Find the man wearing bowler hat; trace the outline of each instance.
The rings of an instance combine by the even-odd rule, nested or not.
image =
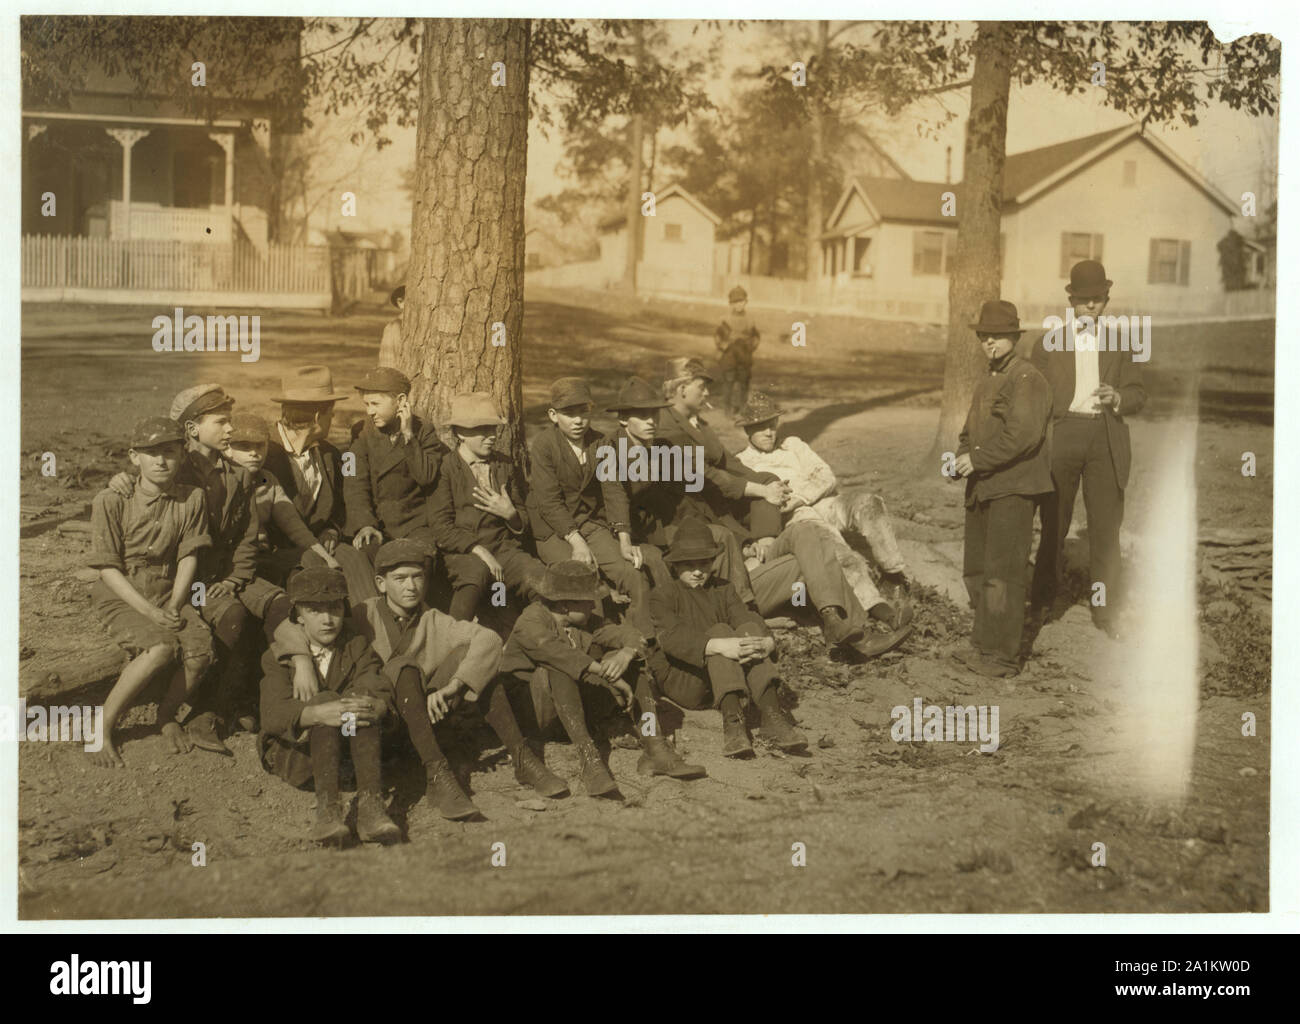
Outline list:
[[[350,600],[357,603],[375,594],[372,569],[363,555],[340,544],[346,522],[341,452],[328,439],[336,403],[350,396],[335,390],[330,369],[319,364],[297,367],[282,379],[280,393],[272,400],[280,405],[280,418],[271,430],[263,468],[277,481],[318,543],[337,561],[348,582]],[[274,581],[283,585],[293,570],[305,564],[320,564],[313,556],[302,562],[307,550],[272,522],[267,524],[268,567]]]
[[[973,644],[953,653],[953,658],[977,674],[996,677],[1018,674],[1034,507],[1040,496],[1051,491],[1051,389],[1041,374],[1015,351],[1023,332],[1015,305],[1005,300],[984,302],[978,323],[972,325],[988,363],[988,371],[978,382],[960,438],[955,472],[966,479],[964,579],[974,610]]]
[[[1073,350],[1049,351],[1044,344],[1036,345],[1030,358],[1049,383],[1053,396],[1052,491],[1041,507],[1042,535],[1033,580],[1033,603],[1037,619],[1049,613],[1059,586],[1065,538],[1069,531],[1080,480],[1087,514],[1093,622],[1113,637],[1118,634],[1117,600],[1119,596],[1121,564],[1119,535],[1131,462],[1130,432],[1124,417],[1139,412],[1147,399],[1140,366],[1127,351],[1099,351],[1097,320],[1108,306],[1111,284],[1100,261],[1086,260],[1073,265],[1066,291],[1076,317],[1090,317],[1089,330],[1075,330]]]

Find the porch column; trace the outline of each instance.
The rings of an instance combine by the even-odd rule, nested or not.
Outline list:
[[[123,178],[122,199],[125,223],[126,238],[131,238],[131,155],[133,146],[148,134],[150,130],[125,128],[110,128],[105,131],[122,146],[123,156],[122,172]]]
[[[224,204],[229,212],[233,205],[234,151],[235,138],[233,133],[223,132],[221,133],[209,133],[209,138],[223,148],[225,155]]]

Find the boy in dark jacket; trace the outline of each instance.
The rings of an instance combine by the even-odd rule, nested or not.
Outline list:
[[[263,657],[259,749],[264,767],[300,789],[313,781],[316,794],[316,819],[310,838],[325,845],[340,843],[349,837],[339,794],[339,775],[343,738],[348,735],[358,785],[357,832],[362,842],[395,842],[401,834],[386,813],[381,790],[381,751],[380,724],[392,708],[392,691],[382,673],[382,663],[365,638],[347,625],[346,582],[341,572],[326,568],[308,568],[297,574],[288,585],[294,616],[301,625],[321,683],[297,683],[269,649]]]
[[[1014,352],[1022,332],[1015,304],[998,299],[983,304],[979,322],[973,325],[988,362],[988,373],[979,381],[960,438],[955,467],[957,475],[966,478],[964,579],[975,612],[971,647],[954,652],[953,657],[977,674],[996,677],[1018,674],[1033,515],[1038,496],[1051,491],[1051,390],[1040,372]]]
[[[758,329],[746,313],[747,294],[744,288],[738,285],[729,294],[730,312],[715,329],[715,341],[719,354],[719,365],[722,375],[722,397],[727,412],[734,414],[747,403],[754,355],[760,341]]]
[[[778,704],[779,675],[774,660],[775,642],[761,616],[741,603],[732,586],[713,578],[712,566],[719,549],[704,522],[692,518],[681,523],[666,559],[678,580],[651,593],[651,605],[658,631],[660,655],[651,657],[655,681],[661,692],[676,704],[689,708],[717,707],[723,718],[723,755],[731,757],[751,756],[753,751],[745,726],[741,697],[747,690],[761,712],[763,733],[784,752],[806,751],[807,740],[787,722]]]

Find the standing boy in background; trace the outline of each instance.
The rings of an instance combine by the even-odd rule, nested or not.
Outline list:
[[[744,288],[738,285],[730,291],[728,298],[731,308],[715,330],[715,340],[719,353],[719,365],[722,381],[722,398],[726,413],[734,415],[747,401],[752,370],[754,353],[760,342],[758,328],[746,314],[747,294]]]

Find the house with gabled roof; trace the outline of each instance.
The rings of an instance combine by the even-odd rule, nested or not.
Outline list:
[[[1112,306],[1156,315],[1190,316],[1220,312],[1224,294],[1218,263],[1217,243],[1230,229],[1240,207],[1155,136],[1133,124],[1008,156],[1004,167],[1001,259],[1003,296],[1017,303],[1026,321],[1062,311],[1070,265],[1085,258],[1102,259],[1113,281]],[[830,215],[822,239],[821,294],[833,305],[873,306],[882,302],[930,320],[945,321],[948,286],[963,198],[962,185],[861,176],[850,178]]]
[[[654,214],[642,216],[636,283],[639,290],[695,294],[709,293],[712,286],[715,232],[721,221],[720,217],[680,185],[674,183],[663,189],[654,190]],[[629,235],[625,213],[604,219],[598,224],[600,251],[600,286],[607,287],[623,279]]]

